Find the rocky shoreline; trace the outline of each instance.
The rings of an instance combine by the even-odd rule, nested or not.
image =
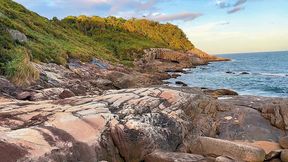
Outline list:
[[[137,162],[141,161],[150,162],[173,162],[214,161],[218,162],[241,161],[288,161],[288,137],[286,137],[288,126],[288,99],[251,96],[238,96],[235,92],[223,89],[219,90],[214,90],[186,87],[174,87],[164,86],[162,80],[173,77],[169,72],[206,64],[214,60],[192,53],[183,53],[165,49],[150,49],[144,51],[145,57],[135,63],[134,70],[118,65],[112,65],[104,61],[95,59],[89,63],[85,63],[72,59],[66,67],[53,64],[34,64],[40,72],[40,80],[29,87],[18,87],[9,82],[5,77],[0,77],[0,135],[0,159],[6,162],[51,161],[82,161]],[[218,57],[216,61],[227,61]]]

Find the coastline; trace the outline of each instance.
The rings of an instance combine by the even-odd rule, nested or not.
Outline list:
[[[187,54],[165,49],[151,49],[146,52],[146,58],[136,61],[137,69],[128,69],[122,66],[109,64],[100,60],[93,60],[93,63],[83,63],[78,60],[70,60],[67,67],[51,64],[34,64],[40,70],[42,78],[37,83],[24,89],[19,89],[4,78],[0,78],[1,91],[6,90],[7,96],[13,97],[9,92],[15,92],[14,98],[0,98],[0,131],[2,135],[0,142],[4,147],[0,149],[0,158],[6,160],[22,161],[26,160],[35,161],[63,160],[100,161],[122,162],[127,161],[146,161],[144,162],[189,160],[204,161],[218,161],[222,159],[236,161],[267,161],[277,158],[286,153],[282,149],[288,148],[285,144],[286,139],[285,135],[288,129],[288,121],[286,117],[288,108],[288,99],[256,96],[240,96],[235,92],[225,89],[212,90],[208,89],[182,86],[178,87],[171,87],[163,85],[163,79],[172,77],[168,72],[183,71],[183,69],[208,64],[209,61],[201,59],[192,54]],[[14,157],[10,157],[11,152],[18,154]]]

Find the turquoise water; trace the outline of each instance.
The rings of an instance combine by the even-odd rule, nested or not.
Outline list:
[[[232,59],[232,61],[228,62],[218,62],[212,63],[206,66],[200,66],[195,69],[185,69],[188,74],[184,74],[176,79],[167,80],[172,83],[176,81],[182,81],[193,87],[221,88],[225,88],[234,90],[243,95],[250,95],[288,97],[288,52],[267,52],[265,53],[234,54],[224,55],[219,55],[219,56]],[[244,72],[249,74],[241,74]]]

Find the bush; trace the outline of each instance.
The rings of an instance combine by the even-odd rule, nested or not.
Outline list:
[[[14,55],[13,59],[6,64],[5,69],[5,73],[10,80],[15,84],[19,86],[24,86],[28,85],[32,83],[36,80],[39,79],[39,73],[37,70],[30,61],[29,56],[29,55],[26,49],[21,48],[12,52],[16,52]]]

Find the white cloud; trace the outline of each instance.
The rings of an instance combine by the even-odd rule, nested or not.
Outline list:
[[[202,13],[196,13],[182,12],[184,13],[170,14],[166,14],[156,13],[155,15],[155,13],[148,16],[146,17],[149,19],[157,21],[172,21],[177,20],[190,21],[195,19],[203,15]]]

